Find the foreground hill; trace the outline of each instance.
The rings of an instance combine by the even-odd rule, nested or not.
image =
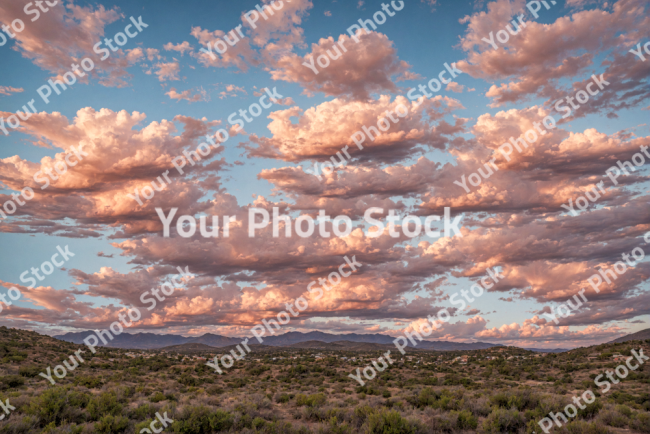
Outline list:
[[[650,328],[649,328],[635,333],[626,335],[616,339],[608,343],[621,343],[630,341],[635,340],[645,340],[650,339]]]
[[[216,433],[279,434],[339,433],[450,434],[485,433],[541,433],[537,423],[551,411],[560,412],[576,397],[591,389],[597,398],[555,432],[578,434],[640,434],[650,432],[650,363],[644,364],[605,392],[594,383],[594,378],[619,366],[635,350],[650,354],[649,341],[633,341],[580,348],[557,354],[540,354],[513,347],[498,347],[466,351],[433,351],[414,348],[403,356],[391,350],[392,364],[371,379],[362,376],[363,386],[349,375],[364,371],[385,352],[385,344],[340,341],[325,343],[318,341],[298,343],[308,348],[252,345],[253,352],[220,374],[206,364],[204,349],[223,356],[236,346],[218,348],[196,343],[175,345],[165,349],[129,351],[115,348],[98,348],[94,355],[85,346],[61,341],[32,332],[0,327],[0,399],[15,408],[0,421],[0,434],[36,433],[57,434],[130,434],[147,432],[157,413],[173,420],[163,433],[211,434]],[[64,375],[52,377],[54,384],[38,374],[55,371]],[[84,361],[71,364],[70,356],[78,351]],[[64,359],[71,370],[62,368]]]

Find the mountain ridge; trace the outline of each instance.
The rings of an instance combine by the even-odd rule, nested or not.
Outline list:
[[[111,348],[136,349],[155,349],[184,344],[202,344],[217,348],[239,344],[243,338],[233,338],[209,333],[196,337],[186,337],[178,335],[168,334],[138,333],[132,334],[125,332],[108,341],[104,346]],[[360,343],[387,345],[393,345],[394,337],[380,334],[358,334],[354,333],[342,334],[334,334],[315,331],[306,333],[298,332],[290,332],[280,335],[263,337],[263,345],[279,347],[283,346],[287,347],[309,341],[315,341],[325,343],[330,343],[344,341]],[[481,342],[468,343],[441,341],[428,341],[424,340],[413,346],[409,341],[408,346],[421,349],[446,351],[451,350],[469,350],[484,349],[504,345]],[[75,332],[52,336],[57,339],[78,344],[83,344],[83,339],[95,332],[89,331]],[[249,345],[258,343],[256,339],[249,339]]]
[[[156,349],[185,344],[201,344],[216,348],[221,348],[240,344],[243,338],[218,335],[210,333],[195,337],[185,337],[180,335],[168,334],[140,333],[131,334],[125,331],[103,346],[111,348],[134,349]],[[262,344],[271,347],[289,347],[306,342],[319,342],[326,344],[345,341],[353,343],[365,344],[392,345],[395,338],[387,335],[379,334],[359,334],[355,333],[335,334],[317,331],[304,333],[292,331],[279,335],[264,336]],[[416,340],[417,345],[413,345],[409,341],[408,346],[413,348],[434,351],[473,350],[486,349],[505,345],[482,342],[462,343],[464,342]],[[61,335],[51,336],[56,339],[77,344],[83,344],[83,339],[94,332],[90,331],[72,332]],[[607,343],[618,343],[633,340],[639,340],[650,339],[650,328],[623,336]],[[562,348],[547,349],[521,348],[536,352],[563,352],[571,350]],[[257,345],[258,341],[254,338],[249,339],[249,345]]]

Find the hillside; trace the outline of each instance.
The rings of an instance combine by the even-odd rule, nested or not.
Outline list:
[[[608,343],[621,343],[630,341],[635,340],[646,340],[650,339],[650,328],[648,328],[635,333],[626,335],[616,339]]]
[[[221,349],[203,344],[191,343],[187,343],[183,344],[165,347],[158,349],[158,351],[165,352],[173,352],[185,354],[190,353],[213,352]]]
[[[395,352],[396,350],[394,345],[345,341],[337,341],[328,343],[319,341],[307,341],[289,345],[290,348],[326,350],[331,351],[355,351],[359,352],[364,351],[388,351]],[[404,350],[408,352],[422,351],[408,347]]]

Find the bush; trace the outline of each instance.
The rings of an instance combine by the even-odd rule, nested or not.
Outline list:
[[[428,387],[422,389],[417,396],[413,396],[407,399],[409,403],[417,407],[422,408],[433,405],[436,401],[439,396],[434,392],[432,388]]]
[[[200,385],[201,384],[200,380],[188,373],[183,373],[178,380],[179,383],[186,386],[191,387],[195,387]]]
[[[82,408],[86,406],[89,400],[89,396],[85,394],[77,392],[67,392],[63,387],[55,387],[44,390],[39,396],[33,397],[29,403],[21,412],[37,417],[39,426],[44,427],[53,423],[57,426],[65,419],[69,422],[72,417],[77,418],[83,421],[82,415],[77,408]]]
[[[323,405],[326,401],[325,394],[321,393],[311,395],[307,396],[303,394],[298,394],[295,399],[296,406],[302,406],[315,407]]]
[[[207,388],[206,391],[208,394],[213,396],[215,395],[219,395],[223,393],[223,389],[220,387],[215,385]]]
[[[186,407],[181,417],[172,424],[173,432],[187,434],[201,434],[205,433],[226,431],[232,428],[234,424],[234,419],[233,415],[226,411],[218,409],[214,413],[208,408],[204,406]]]
[[[495,408],[487,417],[482,426],[483,431],[487,433],[501,434],[507,432],[516,432],[517,430],[525,425],[524,419],[519,411],[514,409],[510,410],[507,410],[499,408]]]
[[[597,424],[598,423],[590,423],[578,420],[574,420],[565,427],[569,434],[609,434],[610,432],[607,428]]]
[[[475,430],[478,426],[478,420],[471,412],[467,410],[462,411],[457,413],[458,415],[457,425],[458,429],[465,430]]]
[[[32,378],[38,376],[38,375],[41,370],[39,367],[34,365],[29,365],[31,366],[21,366],[19,369],[19,375],[25,377]]]
[[[584,409],[578,409],[578,413],[581,417],[585,419],[589,419],[595,417],[599,412],[602,409],[603,405],[597,398],[595,401],[590,404],[586,404]]]
[[[631,427],[639,431],[646,433],[650,433],[650,414],[645,412],[637,412],[634,419],[630,424]]]
[[[74,378],[74,385],[80,385],[89,388],[97,388],[102,386],[103,382],[100,377],[86,376],[79,376]]]
[[[257,430],[264,427],[266,423],[267,422],[263,419],[259,417],[256,417],[252,422],[252,427]]]
[[[367,428],[365,432],[368,434],[415,434],[418,430],[413,426],[395,410],[388,410],[384,408],[377,412],[370,414],[367,421]]]
[[[7,388],[15,388],[24,385],[25,381],[21,376],[17,375],[7,375],[9,376],[2,377],[2,384]]]
[[[155,403],[163,401],[167,399],[165,395],[161,392],[156,392],[149,397],[150,402]]]
[[[130,417],[137,420],[144,419],[155,416],[156,408],[152,406],[148,403],[146,403],[133,408],[130,412]],[[137,429],[136,432],[140,432]]]
[[[99,420],[101,416],[112,415],[117,416],[122,410],[122,406],[118,401],[115,391],[108,392],[105,392],[92,398],[89,403],[87,409],[92,420]]]
[[[128,417],[116,416],[108,415],[101,418],[94,426],[95,432],[102,434],[111,434],[123,432],[128,427],[129,423]]]

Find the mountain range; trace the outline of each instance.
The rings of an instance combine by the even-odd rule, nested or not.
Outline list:
[[[263,345],[274,347],[289,347],[314,348],[339,347],[343,348],[353,343],[359,343],[385,345],[393,346],[394,337],[381,334],[333,334],[317,331],[307,333],[295,332],[288,332],[281,335],[274,335],[263,337]],[[180,335],[168,334],[138,333],[132,334],[125,332],[115,337],[104,346],[127,349],[157,349],[187,344],[200,344],[215,348],[221,348],[241,344],[242,338],[228,337],[209,333],[196,337],[185,337]],[[434,351],[471,350],[486,349],[504,345],[481,342],[466,343],[443,341],[424,341],[419,341],[415,347],[409,341],[409,346],[418,349]],[[83,340],[95,332],[89,331],[52,336],[57,339],[78,344],[83,344]],[[615,343],[625,342],[631,340],[641,340],[650,339],[650,328],[624,336],[610,342]],[[558,348],[552,349],[524,348],[536,352],[564,352],[570,349]],[[257,345],[258,341],[254,338],[249,340],[248,345]],[[333,343],[337,345],[322,345]]]
[[[217,348],[239,344],[243,338],[232,338],[208,333],[198,337],[186,337],[178,335],[168,334],[138,333],[132,334],[125,332],[115,337],[104,346],[116,348],[133,349],[156,349],[185,344],[201,344]],[[282,346],[287,347],[311,341],[316,341],[322,343],[329,343],[345,341],[359,343],[393,345],[394,337],[380,334],[332,334],[316,331],[306,333],[296,332],[288,332],[283,335],[263,337],[263,344],[277,347]],[[469,343],[464,343],[440,341],[425,341],[418,342],[417,349],[445,351],[454,350],[470,350],[485,349],[502,345],[481,342]],[[83,344],[83,340],[94,332],[89,331],[53,336],[57,339],[78,344]],[[249,339],[248,345],[258,344],[257,339]],[[410,342],[408,346],[413,346]]]

